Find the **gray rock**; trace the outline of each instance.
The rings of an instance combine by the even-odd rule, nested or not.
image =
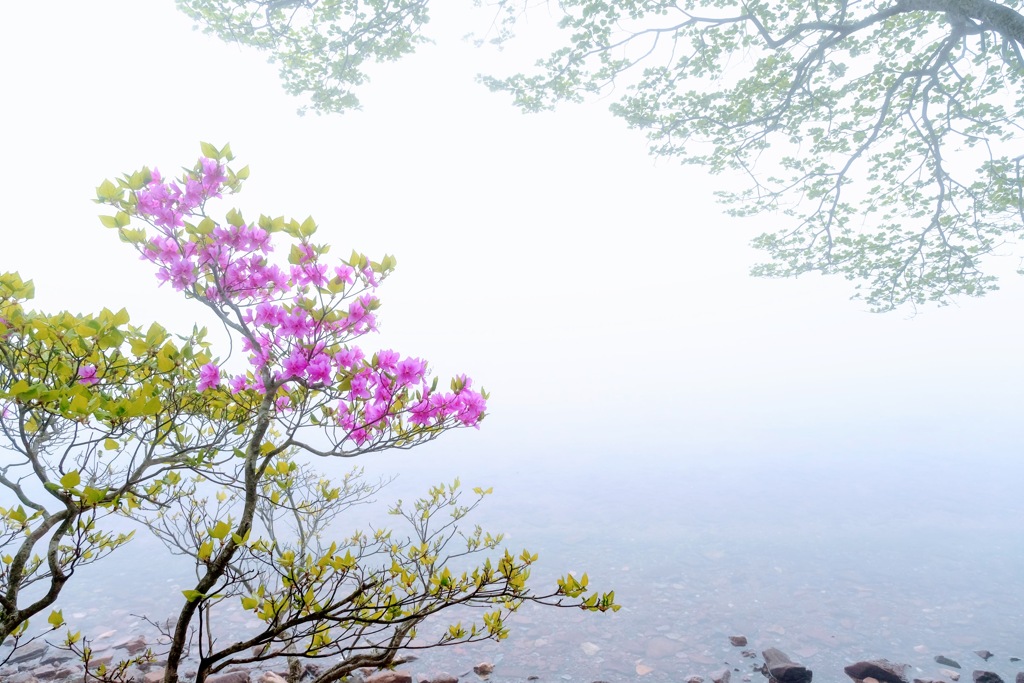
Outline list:
[[[974,653],[981,658],[986,661],[992,657],[993,653],[987,650],[978,650]]]
[[[709,677],[712,683],[729,683],[731,675],[729,668],[724,668],[719,670],[709,673]]]
[[[235,671],[227,673],[210,676],[206,679],[206,683],[250,683],[250,676],[248,671]]]
[[[924,678],[914,678],[912,683],[946,683],[942,679]]]
[[[39,679],[34,676],[31,672],[26,671],[3,677],[4,683],[40,683]]]
[[[1016,683],[1024,683],[1024,672],[1018,672],[1015,679]]]
[[[43,656],[39,660],[39,664],[57,664],[77,659],[75,655],[69,651],[57,648],[49,648]]]
[[[956,661],[942,655],[938,655],[934,657],[934,661],[939,664],[944,666],[948,666],[960,669],[961,665]]]
[[[885,659],[858,662],[844,667],[844,672],[853,679],[857,681],[862,681],[867,678],[873,678],[882,683],[908,683],[905,673],[908,667],[904,664],[892,663]]]
[[[762,652],[767,670],[771,678],[779,683],[810,683],[813,673],[802,665],[792,661],[787,655],[776,648],[768,648]]]
[[[436,674],[428,679],[428,683],[458,683],[458,678],[446,672]]]
[[[734,646],[739,647],[743,647],[748,644],[748,640],[745,636],[741,635],[737,635],[733,636],[729,636],[730,643]]]
[[[42,659],[49,646],[44,642],[39,640],[20,647],[13,652],[7,662],[9,664],[14,664]]]
[[[949,677],[953,682],[959,681],[961,675],[959,672],[948,669],[940,669],[940,673],[945,676]]]
[[[1004,683],[1000,676],[994,672],[981,670],[974,670],[972,676],[974,683]]]
[[[53,664],[35,666],[32,670],[32,674],[38,679],[44,681],[57,679],[60,668]]]
[[[684,683],[704,683],[703,677],[695,675],[690,675],[684,679]]]

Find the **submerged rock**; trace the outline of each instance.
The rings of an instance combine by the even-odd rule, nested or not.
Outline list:
[[[7,660],[7,664],[16,664],[32,660],[37,660],[41,659],[49,648],[45,642],[41,641],[35,641],[21,647],[14,651]]]
[[[748,644],[748,640],[745,636],[741,635],[736,635],[732,636],[729,636],[729,640],[732,645],[738,647],[743,647]]]
[[[974,653],[986,661],[992,657],[993,653],[987,650],[978,650]]]
[[[872,678],[882,683],[908,683],[905,673],[908,665],[894,663],[884,659],[857,662],[844,667],[844,672],[853,679],[857,681],[863,681],[868,678]]]
[[[975,670],[972,674],[974,683],[1004,683],[1000,676],[994,672],[981,670]]]
[[[765,666],[770,678],[781,683],[810,683],[813,673],[801,664],[792,661],[787,655],[776,648],[768,648],[762,652],[765,662]]]
[[[939,655],[934,657],[935,662],[941,665],[948,666],[956,668],[961,668],[961,665],[956,661],[942,655]]]

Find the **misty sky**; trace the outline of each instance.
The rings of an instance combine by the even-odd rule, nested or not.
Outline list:
[[[189,328],[201,310],[157,283],[149,267],[96,220],[95,185],[122,172],[153,164],[169,175],[196,161],[199,140],[231,144],[239,166],[249,164],[253,175],[242,193],[213,210],[238,205],[251,220],[260,213],[317,218],[321,240],[343,257],[354,247],[371,255],[396,254],[399,269],[379,291],[381,334],[363,344],[426,357],[441,376],[464,371],[492,392],[491,415],[480,430],[453,435],[432,451],[482,458],[523,457],[538,467],[555,455],[585,463],[598,456],[648,455],[674,457],[795,451],[853,456],[868,451],[965,454],[1017,452],[1024,367],[1020,346],[1022,281],[1010,274],[999,293],[945,308],[870,315],[842,280],[808,277],[792,281],[754,280],[746,272],[759,256],[744,245],[760,230],[780,226],[771,216],[738,221],[723,216],[710,194],[729,180],[647,156],[644,140],[607,114],[607,101],[563,108],[553,114],[526,117],[473,82],[475,72],[513,69],[530,51],[488,52],[452,39],[467,27],[438,25],[438,43],[395,65],[374,69],[374,80],[360,92],[365,109],[341,116],[299,118],[264,56],[199,35],[170,2],[62,2],[15,3],[5,9],[9,33],[2,43],[4,119],[1,185],[5,197],[0,267],[36,281],[38,307],[85,311],[126,306],[137,323],[159,318],[169,329]],[[1012,273],[1019,260],[1009,255],[995,270]]]

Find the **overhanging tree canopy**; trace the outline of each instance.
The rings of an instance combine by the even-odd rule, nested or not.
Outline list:
[[[778,214],[780,228],[754,240],[771,260],[753,269],[760,276],[789,276],[814,271],[839,274],[858,282],[857,293],[877,310],[985,293],[997,285],[983,263],[1024,229],[1020,138],[1024,99],[1024,18],[1021,3],[984,0],[898,0],[894,2],[766,0],[567,0],[535,7],[522,0],[486,1],[497,13],[492,42],[506,41],[526,13],[557,13],[566,42],[527,73],[481,79],[493,90],[510,92],[519,107],[532,112],[620,88],[624,93],[610,108],[630,126],[647,132],[652,152],[720,172],[741,172],[750,180],[744,189],[719,193],[734,214]],[[309,94],[314,110],[329,112],[359,105],[351,90],[362,83],[362,59],[396,59],[414,50],[427,16],[426,0],[358,3],[344,0],[267,1],[179,0],[179,6],[214,33],[272,51],[290,92]]]

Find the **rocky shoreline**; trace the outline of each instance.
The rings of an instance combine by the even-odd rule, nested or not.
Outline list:
[[[1024,668],[1019,657],[1001,658],[986,650],[976,650],[969,654],[983,662],[978,668],[964,667],[958,660],[944,654],[934,656],[935,670],[925,671],[918,667],[911,673],[909,665],[879,659],[858,661],[844,667],[843,672],[853,683],[1024,683]],[[738,650],[738,661],[728,657],[714,670],[697,673],[680,672],[672,679],[683,683],[747,683],[763,677],[769,683],[812,683],[814,672],[776,647],[768,647],[759,654],[749,647],[745,635],[729,636],[729,644]],[[12,654],[0,668],[0,683],[76,683],[84,679],[83,665],[68,651],[39,640],[31,643]],[[489,662],[482,662],[459,675],[415,670],[416,657],[408,657],[398,669],[387,671],[364,670],[355,678],[363,683],[457,683],[461,680],[484,682],[555,680],[552,675],[503,676],[499,666]],[[143,653],[151,646],[142,636],[124,637],[117,641],[103,636],[97,638],[92,665],[111,664]],[[279,661],[258,667],[234,669],[209,677],[206,683],[285,683],[285,664]],[[135,683],[159,683],[163,675],[162,663],[134,665],[127,673]],[[321,666],[329,666],[329,663],[307,663],[303,680],[312,680]],[[638,664],[634,672],[638,681],[654,670]],[[846,680],[837,672],[828,672],[828,680]],[[186,681],[196,673],[187,666],[182,671]],[[562,675],[558,680],[571,680],[572,676]],[[0,661],[7,654],[0,650]],[[592,683],[608,683],[602,679]]]

